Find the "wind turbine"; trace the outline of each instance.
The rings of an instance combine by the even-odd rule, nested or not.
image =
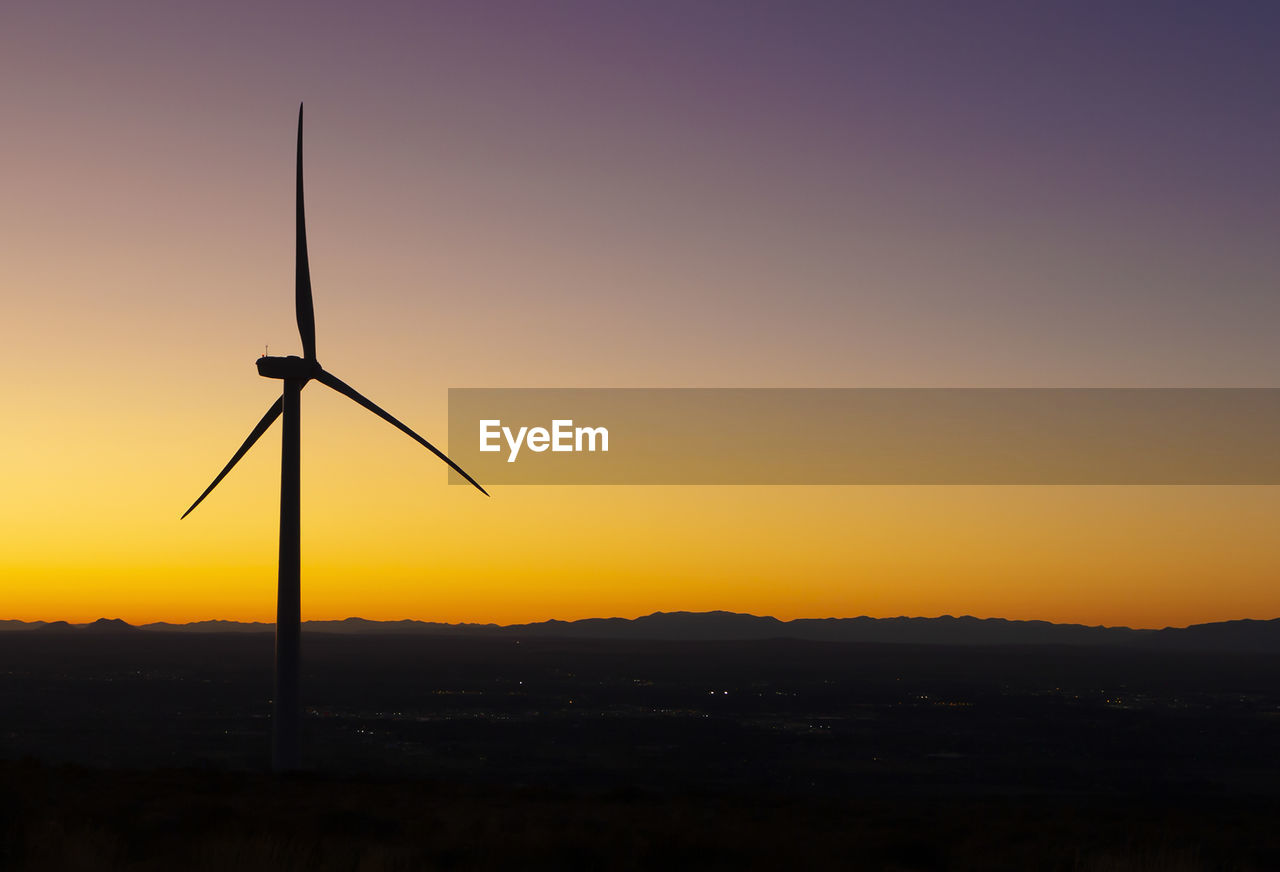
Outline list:
[[[297,143],[296,220],[296,268],[295,291],[296,316],[303,347],[303,356],[259,357],[256,368],[262,377],[284,380],[283,393],[266,412],[231,459],[182,517],[191,513],[220,482],[279,417],[283,416],[277,618],[275,643],[275,689],[273,707],[272,766],[277,773],[299,769],[300,575],[300,392],[313,379],[347,397],[392,424],[440,458],[487,496],[487,491],[441,451],[384,410],[319,365],[316,354],[314,312],[305,231],[302,148],[303,110],[300,104]]]

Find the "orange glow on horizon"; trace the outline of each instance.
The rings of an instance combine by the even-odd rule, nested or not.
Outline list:
[[[304,458],[303,618],[332,620],[352,617],[503,624],[722,609],[777,617],[928,616],[946,614],[1154,628],[1280,614],[1271,526],[1280,496],[1278,488],[973,487],[496,488],[492,500],[446,484],[426,453],[395,432],[375,433],[359,455],[338,447],[347,437],[315,435]],[[136,623],[213,619],[274,620],[277,451],[269,435],[201,508],[184,522],[173,475],[159,476],[151,495],[134,490],[125,513],[103,493],[97,506],[80,505],[106,519],[92,534],[81,529],[73,549],[57,550],[56,526],[36,514],[4,519],[19,545],[6,553],[5,577],[23,580],[9,590],[6,619],[87,621],[108,615]],[[135,509],[172,503],[170,515],[145,519]]]

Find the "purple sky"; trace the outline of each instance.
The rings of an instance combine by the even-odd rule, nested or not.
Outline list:
[[[771,379],[768,357],[784,383],[1272,384],[1280,181],[1272,166],[1280,135],[1279,12],[1267,4],[564,3],[124,4],[8,4],[0,22],[9,205],[2,223],[17,247],[5,269],[22,282],[35,252],[120,250],[103,223],[187,252],[194,265],[229,243],[247,256],[287,180],[282,140],[297,100],[311,101],[314,225],[323,240],[316,302],[324,325],[325,288],[362,274],[395,306],[405,294],[379,269],[412,256],[434,285],[484,297],[481,305],[446,294],[432,302],[446,318],[482,324],[490,341],[523,354],[534,351],[531,332],[608,363],[606,380],[664,384],[681,371],[693,385]],[[636,367],[657,340],[674,367]],[[563,371],[529,374],[559,384]],[[481,368],[476,383],[503,377]]]

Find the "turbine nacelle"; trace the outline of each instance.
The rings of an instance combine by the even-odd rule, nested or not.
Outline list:
[[[277,379],[306,381],[317,376],[321,370],[319,364],[315,361],[296,356],[264,356],[257,358],[256,365],[260,376],[267,378]]]

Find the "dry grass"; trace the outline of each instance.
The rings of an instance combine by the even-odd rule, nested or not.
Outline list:
[[[983,872],[1243,872],[1279,868],[1280,840],[1272,831],[1275,807],[1217,803],[1165,804],[1057,800],[817,799],[717,795],[584,794],[512,788],[471,788],[453,785],[175,772],[132,773],[56,768],[32,764],[0,764],[0,868],[13,870],[239,872],[261,869],[319,872],[392,872],[427,869],[824,869]]]

